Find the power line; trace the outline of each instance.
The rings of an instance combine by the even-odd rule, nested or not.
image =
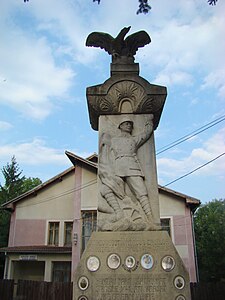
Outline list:
[[[28,204],[19,206],[22,207],[26,207],[36,205],[38,205],[45,202],[52,201],[56,199],[70,194],[83,189],[88,187],[97,183],[97,180],[95,179],[91,180],[90,181],[75,188],[73,188],[63,192],[63,193],[56,195],[54,195],[50,197],[43,199],[40,201],[36,203]]]
[[[160,148],[159,150],[164,148],[167,147],[167,148],[163,150],[156,153],[156,155],[166,151],[175,146],[185,141],[202,132],[208,129],[225,120],[225,115],[224,115],[208,123],[194,131],[184,136],[165,146]],[[37,204],[36,205],[44,202],[51,201],[64,196],[68,195],[72,193],[83,189],[97,183],[96,179],[95,179],[81,185],[78,187],[67,190],[60,194],[46,198],[40,202],[36,203]],[[188,173],[172,181],[165,185],[163,186],[165,187],[189,175],[208,164],[212,162],[220,157],[225,154],[225,153],[224,153],[219,156],[203,165]],[[35,204],[29,204],[31,205],[26,205],[20,207],[35,205]]]
[[[160,154],[170,149],[187,140],[190,139],[195,136],[199,134],[225,120],[225,115],[222,116],[216,119],[215,120],[208,123],[199,128],[184,136],[160,148],[159,149],[156,153],[156,155]]]
[[[191,174],[204,167],[209,164],[218,159],[224,155],[225,155],[225,152],[224,152],[213,159],[198,167],[182,176],[174,180],[163,186],[164,187],[165,187],[172,184],[173,183],[174,183],[183,178],[186,177]]]
[[[25,205],[19,207],[26,207],[36,205],[38,205],[45,202],[51,201],[56,199],[67,195],[72,193],[83,189],[93,185],[97,183],[97,181],[98,180],[94,179],[88,182],[77,187],[72,189],[70,189],[60,194],[56,195],[46,198],[39,202]],[[163,186],[164,187],[165,187],[191,174],[209,164],[218,159],[224,155],[225,155],[225,152],[221,154],[213,159],[202,165],[180,177],[170,182]]]

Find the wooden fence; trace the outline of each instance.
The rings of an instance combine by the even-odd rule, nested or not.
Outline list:
[[[14,282],[14,280],[1,280],[0,278],[0,300],[9,300],[13,299]]]
[[[14,280],[0,280],[0,300],[72,300],[72,296],[73,286],[72,282],[67,283],[57,282],[31,281],[29,280],[18,280],[18,283],[14,286]]]
[[[20,280],[18,281],[17,292],[17,298],[23,300],[72,300],[72,283],[52,282],[46,282],[30,281]]]
[[[0,280],[0,300],[72,300],[72,294],[73,288],[72,283],[51,282],[19,280],[16,289],[14,289],[14,280]],[[190,283],[191,290],[192,300],[225,300],[225,283],[217,282],[219,283]]]
[[[198,283],[191,283],[191,299],[194,300],[225,300],[225,283],[223,282],[214,282],[208,283],[200,282]]]

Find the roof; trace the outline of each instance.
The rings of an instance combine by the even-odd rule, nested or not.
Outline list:
[[[10,210],[14,209],[13,208],[14,203],[15,203],[33,194],[35,195],[38,191],[58,180],[61,180],[63,176],[64,176],[70,172],[74,171],[76,166],[78,165],[92,170],[92,171],[97,172],[98,168],[97,158],[98,158],[97,154],[95,153],[87,158],[86,159],[79,156],[69,151],[66,151],[65,153],[73,164],[74,166],[55,176],[54,177],[31,190],[23,194],[18,197],[7,202],[2,205],[2,208]],[[158,185],[159,193],[164,193],[169,194],[178,197],[182,199],[186,202],[186,205],[190,207],[191,210],[195,210],[201,203],[200,200],[187,195],[162,186]]]
[[[96,158],[96,154],[93,155],[86,159],[83,158],[74,154],[74,153],[67,151],[65,152],[68,157],[73,164],[74,166],[79,165],[85,165],[87,168],[87,166],[92,168],[96,171],[97,171],[98,165],[98,163],[97,162],[93,162],[94,158]]]
[[[36,253],[34,254],[41,253],[47,253],[51,254],[56,253],[56,254],[63,253],[63,254],[67,253],[71,254],[72,252],[72,247],[70,246],[65,246],[61,247],[57,246],[48,246],[42,245],[44,246],[20,246],[10,247],[0,248],[0,252],[19,253]]]
[[[171,189],[169,189],[165,187],[158,185],[158,187],[159,193],[172,194],[177,197],[182,198],[186,201],[186,205],[188,205],[191,209],[192,210],[196,210],[197,208],[201,203],[199,199],[195,198],[179,192],[175,191]]]

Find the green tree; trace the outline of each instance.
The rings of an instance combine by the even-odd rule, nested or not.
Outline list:
[[[1,204],[10,200],[22,194],[23,190],[22,186],[25,179],[25,175],[21,177],[22,171],[21,171],[14,155],[11,160],[11,163],[6,163],[8,164],[1,169],[3,170],[1,170],[5,180],[5,183],[3,187],[0,183],[0,200]]]
[[[10,221],[10,214],[8,211],[1,209],[1,205],[8,201],[13,199],[30,190],[36,186],[42,183],[39,178],[34,178],[22,176],[22,171],[19,166],[16,160],[15,156],[13,156],[10,163],[9,163],[1,169],[5,181],[4,185],[0,184],[0,248],[7,246],[8,242],[9,227]],[[0,256],[0,277],[2,276],[4,267],[4,258]]]
[[[207,203],[199,208],[196,213],[194,219],[196,239],[197,256],[198,260],[199,269],[200,281],[219,281],[225,278],[225,199],[217,200],[216,199],[212,201]]]
[[[25,178],[23,181],[22,186],[22,193],[24,193],[28,191],[29,191],[42,183],[42,182],[39,178],[27,177],[29,178]]]

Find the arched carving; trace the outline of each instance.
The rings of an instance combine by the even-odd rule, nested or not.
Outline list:
[[[132,113],[134,112],[132,104],[133,103],[129,100],[131,99],[126,98],[124,100],[123,98],[120,102],[119,107],[119,112],[122,113]]]
[[[122,81],[118,82],[111,86],[111,87],[108,92],[108,96],[114,104],[114,105],[118,107],[119,111],[121,110],[121,104],[125,101],[130,101],[131,106],[132,108],[132,112],[135,112],[138,106],[138,103],[142,102],[146,97],[146,93],[142,86],[141,86],[135,82],[126,80],[127,81]]]

